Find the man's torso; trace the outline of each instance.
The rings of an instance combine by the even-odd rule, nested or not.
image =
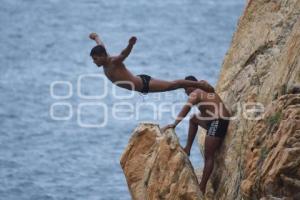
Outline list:
[[[128,89],[132,89],[132,85],[136,87],[138,85],[138,81],[141,82],[141,80],[137,77],[132,74],[126,67],[124,64],[125,63],[118,63],[113,61],[113,59],[105,66],[104,67],[104,72],[107,77],[111,82],[115,83],[119,86]],[[120,82],[122,83],[117,83]]]

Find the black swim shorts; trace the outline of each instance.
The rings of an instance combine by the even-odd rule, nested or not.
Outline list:
[[[223,138],[226,134],[229,123],[229,120],[221,119],[216,119],[209,122],[208,121],[207,127],[208,127],[207,131],[207,135],[210,136],[218,137]]]
[[[149,91],[149,85],[151,78],[151,76],[143,74],[139,75],[136,76],[139,76],[141,78],[143,85],[142,90],[140,92],[144,94],[147,94]]]

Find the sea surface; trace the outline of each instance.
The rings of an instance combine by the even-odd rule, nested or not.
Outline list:
[[[245,6],[245,0],[134,0],[42,0],[2,0],[0,10],[0,59],[1,63],[0,74],[0,200],[126,200],[130,198],[126,182],[119,161],[134,129],[141,121],[149,121],[158,123],[162,126],[172,122],[187,98],[183,90],[147,95],[141,95],[115,87],[103,77],[103,70],[94,65],[89,55],[90,49],[96,44],[87,38],[90,32],[98,32],[111,55],[118,54],[127,44],[130,36],[136,36],[138,40],[131,54],[124,63],[135,74],[145,73],[159,79],[170,80],[181,79],[188,75],[193,75],[200,79],[204,79],[215,85],[218,78],[223,59],[228,49],[239,18]],[[201,168],[203,163],[198,146],[195,141],[191,154],[191,160],[194,168]],[[181,145],[185,145],[189,122],[185,120],[176,129]]]

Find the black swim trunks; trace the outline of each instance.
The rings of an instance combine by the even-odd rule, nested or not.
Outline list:
[[[207,127],[208,127],[207,131],[207,135],[217,137],[224,138],[224,137],[226,134],[229,123],[229,120],[221,119],[216,119],[209,122],[208,121]]]
[[[136,76],[139,76],[141,78],[143,85],[142,90],[140,92],[144,94],[147,94],[149,91],[149,85],[151,78],[151,76],[143,74],[141,74]]]

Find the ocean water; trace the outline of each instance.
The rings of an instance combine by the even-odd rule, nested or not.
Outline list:
[[[187,100],[183,90],[144,96],[115,87],[103,77],[103,71],[95,66],[89,56],[90,49],[95,45],[88,37],[89,32],[98,32],[111,54],[118,54],[127,44],[129,38],[134,35],[139,39],[131,54],[125,62],[128,68],[135,74],[145,73],[157,78],[168,80],[180,79],[188,75],[207,80],[214,85],[217,81],[222,61],[231,41],[232,35],[245,5],[245,0],[201,0],[197,1],[179,0],[152,1],[140,0],[133,1],[125,0],[76,0],[72,1],[52,0],[2,0],[0,10],[0,58],[1,62],[0,75],[0,200],[71,200],[75,199],[104,200],[130,199],[126,181],[119,163],[119,159],[127,144],[133,129],[142,121],[154,121],[162,126],[172,122],[174,117],[180,110],[180,104]],[[194,144],[190,157],[195,169],[203,166],[198,146]],[[182,146],[186,143],[188,121],[183,121],[176,130]],[[120,113],[115,110],[126,109]]]

